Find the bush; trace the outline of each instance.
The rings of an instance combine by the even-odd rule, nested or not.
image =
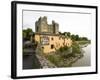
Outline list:
[[[60,47],[59,50],[61,52],[65,52],[63,51],[68,50],[68,47],[66,46],[62,47]]]
[[[53,54],[51,55],[47,55],[46,57],[50,62],[54,64],[58,67],[66,67],[70,66],[67,62],[66,58],[68,59],[70,57],[74,56],[74,54],[70,54],[66,57],[67,58],[60,56],[62,55]]]
[[[72,46],[72,52],[75,53],[81,53],[81,49],[79,45],[79,44],[74,42]]]
[[[54,54],[52,55],[47,55],[47,59],[51,62],[57,66],[60,66],[59,61],[60,63],[62,59],[61,59],[60,55]]]

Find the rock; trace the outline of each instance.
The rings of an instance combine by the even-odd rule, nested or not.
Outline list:
[[[37,57],[43,69],[44,68],[56,68],[56,66],[45,58],[43,55],[36,54]]]

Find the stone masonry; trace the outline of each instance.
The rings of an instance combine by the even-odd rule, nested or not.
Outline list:
[[[45,16],[43,17],[41,17],[38,19],[39,20],[35,22],[35,29],[36,33],[45,33],[49,34],[47,33],[54,34],[58,34],[59,32],[59,25],[60,24],[56,23],[53,19],[52,24],[48,24],[47,19],[47,17]]]

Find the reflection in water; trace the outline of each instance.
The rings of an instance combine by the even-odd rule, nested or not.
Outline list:
[[[83,48],[83,49],[85,52],[83,54],[84,56],[78,60],[74,63],[73,62],[72,67],[87,66],[90,66],[91,64],[91,45],[87,45],[89,46]]]
[[[41,66],[35,54],[36,53],[27,53],[32,55],[27,55],[25,56],[24,54],[23,59],[23,69],[36,69],[41,68]]]

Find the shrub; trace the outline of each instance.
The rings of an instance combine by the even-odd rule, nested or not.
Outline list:
[[[48,55],[47,58],[48,60],[57,66],[60,66],[59,62],[62,60],[60,56],[61,55],[54,54],[52,55]]]
[[[72,52],[75,53],[81,53],[81,49],[78,43],[74,42],[72,46]]]
[[[61,52],[65,52],[63,51],[68,50],[68,47],[66,46],[62,47],[60,47],[59,50]]]

